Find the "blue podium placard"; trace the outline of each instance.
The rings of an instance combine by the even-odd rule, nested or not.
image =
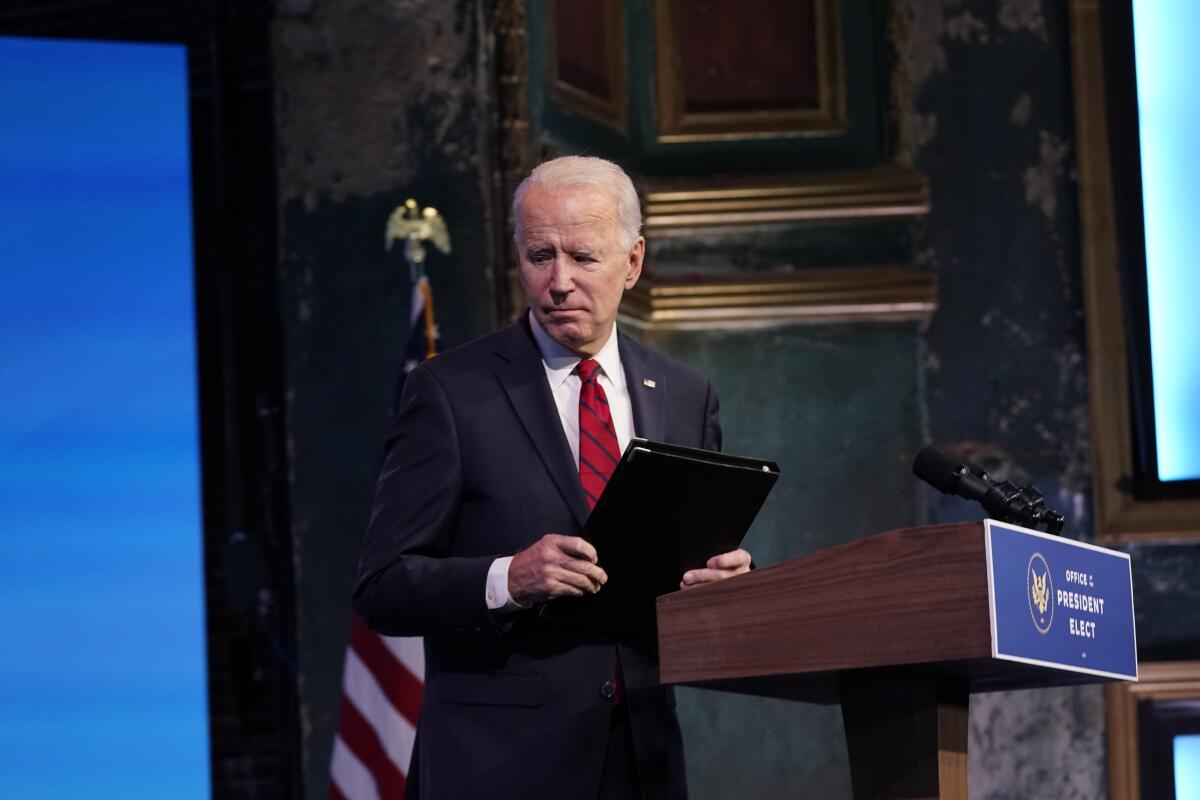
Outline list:
[[[1138,680],[1130,558],[1126,554],[988,519],[985,523],[993,658],[1002,659],[1124,680]]]

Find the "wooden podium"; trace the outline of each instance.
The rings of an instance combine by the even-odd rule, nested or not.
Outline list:
[[[820,703],[841,702],[855,798],[967,798],[967,707],[972,692],[1103,682],[1101,676],[993,658],[987,555],[983,522],[895,530],[794,559],[715,584],[662,596],[656,601],[662,682]]]

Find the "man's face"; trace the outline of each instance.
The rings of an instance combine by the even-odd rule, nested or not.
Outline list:
[[[614,197],[609,192],[588,188],[547,189],[533,185],[523,195],[517,226],[517,244],[521,283],[535,318],[555,341],[583,357],[595,355],[610,337],[623,291],[633,287],[640,275],[645,241],[639,236],[631,249],[622,249]]]

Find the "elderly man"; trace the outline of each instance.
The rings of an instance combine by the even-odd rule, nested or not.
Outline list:
[[[514,197],[515,238],[529,311],[513,325],[424,363],[410,375],[391,428],[354,596],[356,608],[370,627],[384,634],[425,636],[427,686],[405,795],[423,798],[670,798],[686,796],[682,748],[672,691],[658,683],[654,645],[551,623],[532,609],[544,601],[602,591],[607,578],[592,546],[577,535],[632,436],[710,449],[721,446],[717,398],[709,382],[699,372],[626,338],[614,326],[619,302],[640,276],[645,246],[637,195],[627,175],[614,164],[595,158],[566,157],[543,163],[520,185]],[[681,576],[682,589],[747,571],[751,556],[739,549]]]

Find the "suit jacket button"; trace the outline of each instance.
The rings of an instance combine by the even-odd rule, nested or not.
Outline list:
[[[600,695],[606,699],[610,699],[613,697],[615,690],[614,682],[610,680],[603,683],[600,688]]]

